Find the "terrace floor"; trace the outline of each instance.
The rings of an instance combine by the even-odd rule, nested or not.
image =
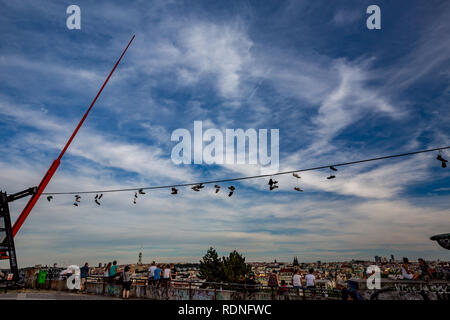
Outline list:
[[[0,300],[122,300],[119,298],[106,296],[76,293],[65,292],[49,290],[27,290],[29,289],[17,291],[15,290],[10,290],[9,289],[7,293],[3,293],[3,289],[0,293]]]

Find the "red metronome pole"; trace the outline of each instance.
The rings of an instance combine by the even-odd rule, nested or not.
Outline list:
[[[131,43],[135,37],[134,34],[119,58],[108,76],[88,109],[81,120],[76,128],[58,157],[52,164],[42,180],[39,185],[36,193],[32,196],[20,215],[17,219],[13,226],[12,231],[13,236],[15,236],[42,193],[54,174],[58,167],[61,159],[80,128],[85,120],[88,114],[107,83],[127,50]]]

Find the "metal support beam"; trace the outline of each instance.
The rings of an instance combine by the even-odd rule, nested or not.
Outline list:
[[[19,280],[19,276],[18,267],[13,235],[12,231],[11,220],[8,201],[8,197],[6,193],[0,191],[0,219],[3,220],[3,227],[4,231],[2,233],[5,237],[0,245],[0,258],[5,259],[9,259],[10,263],[10,269],[13,276],[13,281],[16,282]]]
[[[87,117],[90,111],[100,95],[110,78],[114,72],[125,53],[132,42],[136,36],[133,35],[131,39],[119,58],[98,92],[94,99],[77,126],[56,160],[55,159],[44,177],[38,187],[36,191],[23,210],[12,227],[13,237],[17,234],[20,228],[26,219],[41,195],[57,169],[63,156],[74,138]]]

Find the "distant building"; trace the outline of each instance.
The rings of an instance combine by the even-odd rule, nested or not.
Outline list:
[[[293,266],[299,266],[298,259],[297,257],[294,257],[293,262]]]
[[[381,263],[381,257],[377,256],[375,256],[375,263]]]

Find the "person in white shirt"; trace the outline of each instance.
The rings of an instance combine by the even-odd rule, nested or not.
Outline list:
[[[409,262],[408,258],[404,257],[403,260],[402,269],[401,267],[402,274],[402,278],[408,280],[416,280],[417,278],[418,277],[414,274],[412,273],[409,273],[409,269],[408,266]]]
[[[316,280],[314,274],[313,275],[314,270],[312,268],[308,270],[309,273],[305,276],[306,282],[306,287],[309,288],[315,288],[316,286]]]
[[[302,288],[301,277],[298,270],[295,270],[294,273],[292,280],[293,288],[296,289],[297,293],[297,296],[299,293],[299,289]]]
[[[166,288],[169,284],[171,279],[171,273],[170,264],[169,266],[168,264],[164,266],[163,271],[163,284]]]
[[[300,275],[298,270],[295,270],[292,280],[293,286],[295,288],[300,288],[302,287],[301,280],[301,275]]]
[[[154,285],[154,272],[157,267],[156,266],[156,265],[155,261],[153,261],[148,271],[148,281],[149,285]]]

